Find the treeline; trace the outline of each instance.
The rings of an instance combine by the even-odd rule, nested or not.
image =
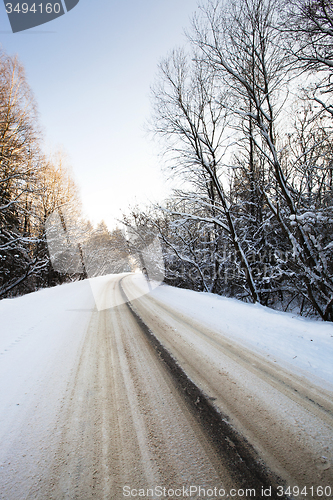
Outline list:
[[[110,232],[103,222],[96,229],[82,217],[80,200],[78,190],[61,154],[55,155],[51,158],[47,158],[42,151],[41,133],[38,127],[36,106],[32,92],[27,83],[23,67],[15,57],[10,57],[1,50],[0,55],[0,298],[8,297],[30,292],[42,287],[52,286],[67,281],[128,269],[126,247],[122,233],[118,231]],[[84,258],[80,265],[72,266],[77,255],[79,247]],[[60,235],[59,220],[64,233]],[[54,244],[50,253],[50,242]]]
[[[147,211],[133,210],[132,223],[146,234],[159,234],[164,250],[166,282],[179,286],[231,296],[285,310],[297,310],[302,314],[318,315],[324,320],[333,320],[332,238],[333,220],[332,198],[333,166],[332,122],[333,116],[333,6],[331,0],[297,0],[292,2],[276,0],[209,0],[194,16],[186,48],[174,50],[159,66],[159,74],[153,89],[154,114],[150,128],[160,139],[169,170],[180,186],[163,207],[154,207]],[[131,225],[131,216],[125,222]]]
[[[74,279],[130,270],[129,257],[141,267],[145,248],[158,237],[163,249],[165,281],[174,285],[231,296],[285,310],[297,310],[302,314],[319,316],[324,320],[333,321],[333,215],[332,198],[333,180],[332,103],[333,33],[333,5],[329,0],[208,0],[194,16],[186,48],[174,50],[159,66],[159,75],[152,91],[154,111],[150,129],[160,140],[170,174],[178,181],[178,188],[162,207],[155,206],[145,211],[137,209],[123,219],[130,235],[137,235],[126,241],[122,231],[109,232],[103,223],[96,229],[82,217],[78,191],[60,155],[48,160],[41,152],[41,135],[36,124],[36,107],[22,68],[16,59],[0,53],[0,297],[11,296]]]

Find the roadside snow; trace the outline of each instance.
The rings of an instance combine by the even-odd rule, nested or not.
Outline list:
[[[25,498],[28,490],[31,497],[38,498],[37,484],[46,473],[51,456],[55,456],[56,449],[61,433],[57,419],[61,409],[69,382],[75,376],[76,370],[89,322],[99,310],[111,306],[110,300],[112,287],[117,286],[119,276],[112,275],[39,291],[22,297],[0,301],[0,482],[3,494],[0,498]],[[333,391],[333,325],[304,319],[256,305],[246,304],[236,300],[205,293],[200,293],[162,285],[150,291],[152,297],[200,325],[212,329],[220,335],[248,348],[294,373],[306,377],[313,383]],[[149,292],[146,281],[139,273],[131,276],[134,296],[139,298]]]
[[[302,318],[289,313],[279,312],[257,304],[247,304],[235,299],[228,298],[209,293],[197,292],[163,285],[154,289],[151,293],[157,300],[220,334],[237,342],[275,362],[301,376],[305,376],[313,382],[326,388],[333,389],[333,324]],[[147,285],[141,275],[134,275],[135,287],[140,287],[142,294],[147,293]]]
[[[95,306],[88,282],[80,282],[39,291],[14,299],[5,299],[0,302],[0,453],[0,498],[13,499],[26,498],[30,489],[35,487],[45,472],[49,457],[53,456],[58,437],[56,430],[57,418],[68,383],[71,378],[84,339],[88,321]]]
[[[20,385],[20,373],[28,373],[32,381],[41,379],[51,357],[57,356],[61,357],[64,371],[63,382],[67,381],[68,370],[72,368],[79,344],[83,339],[86,324],[94,307],[101,308],[101,301],[112,275],[108,277],[102,277],[42,290],[22,297],[0,301],[0,396],[3,409],[5,392],[14,405],[15,395],[15,387]],[[226,337],[238,342],[295,372],[306,377],[319,384],[333,384],[333,324],[301,318],[289,313],[278,312],[259,305],[247,304],[236,300],[207,293],[201,293],[163,285],[157,287],[150,292],[152,296],[168,306]],[[146,281],[141,274],[136,274],[131,277],[134,281],[136,296],[146,294],[148,290]],[[60,355],[65,349],[67,356]],[[137,293],[138,286],[143,293]]]

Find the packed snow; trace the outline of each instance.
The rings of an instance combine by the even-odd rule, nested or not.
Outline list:
[[[257,304],[248,304],[229,298],[161,285],[149,292],[158,300],[221,334],[249,348],[296,373],[310,379],[315,383],[330,388],[333,383],[333,324],[302,318],[289,313],[278,312]],[[108,277],[102,277],[46,289],[17,298],[0,300],[0,381],[1,398],[3,403],[4,393],[13,395],[13,384],[19,382],[21,372],[30,377],[39,379],[47,366],[48,356],[54,356],[54,351],[67,349],[69,358],[74,358],[84,334],[85,326],[92,310],[101,308],[101,301],[108,283]],[[132,277],[141,288],[143,294],[147,292],[147,284],[141,274],[137,274]],[[68,372],[71,362],[63,369]],[[106,302],[102,308],[112,305]],[[29,372],[33,366],[34,375]]]
[[[166,305],[198,322],[262,355],[300,376],[304,376],[314,383],[332,390],[333,382],[333,324],[309,319],[293,314],[276,311],[258,304],[248,304],[235,299],[223,297],[210,293],[180,289],[162,284],[151,292],[154,297]],[[147,292],[147,286],[140,274],[133,277],[143,294]]]
[[[10,491],[10,498],[20,498],[22,483],[25,489],[33,488],[47,472],[48,457],[53,456],[62,430],[57,428],[57,420],[69,383],[75,376],[77,364],[92,314],[113,305],[107,297],[111,275],[42,290],[17,298],[0,300],[0,437],[2,444],[0,451],[0,481],[5,491]],[[135,274],[131,277],[137,297],[148,292],[158,301],[225,337],[250,349],[296,374],[308,378],[312,383],[333,391],[333,325],[271,310],[260,305],[246,304],[233,299],[161,285],[148,284],[142,274]],[[16,471],[20,471],[20,482],[13,481]]]

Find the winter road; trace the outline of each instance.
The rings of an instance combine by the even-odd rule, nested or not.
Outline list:
[[[245,497],[262,498],[262,487],[267,493],[273,484],[271,498],[287,498],[283,493],[288,485],[303,489],[303,495],[294,490],[294,498],[327,498],[318,487],[333,487],[333,411],[332,394],[286,372],[273,363],[216,334],[186,316],[176,313],[149,294],[142,295],[142,287],[130,276],[115,276],[106,281],[102,292],[108,305],[119,304],[99,311],[94,308],[90,296],[74,307],[68,302],[67,325],[54,343],[50,343],[36,356],[33,344],[40,345],[41,339],[35,339],[33,330],[23,352],[12,359],[23,364],[14,367],[9,353],[0,368],[2,380],[1,437],[0,461],[1,499],[10,500],[115,499],[132,498],[141,492],[143,498],[186,498],[190,492],[193,499],[220,498],[218,491],[235,498]],[[14,353],[28,339],[21,339],[11,348]],[[11,378],[11,391],[6,391],[4,377]],[[123,300],[124,292],[131,302],[131,309]],[[201,486],[201,494],[194,488]]]

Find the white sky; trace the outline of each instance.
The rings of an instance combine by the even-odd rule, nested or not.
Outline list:
[[[158,156],[158,146],[147,137],[144,126],[151,113],[149,98],[150,87],[154,81],[158,62],[174,48],[185,43],[183,29],[189,26],[191,17],[197,6],[197,0],[98,0],[80,0],[79,4],[67,14],[51,22],[24,32],[12,34],[3,2],[0,3],[0,44],[9,55],[17,54],[25,67],[28,81],[35,94],[45,139],[46,151],[65,150],[81,192],[85,213],[95,223],[103,219],[110,225],[117,216],[130,205],[162,199],[168,192],[168,184],[161,172],[161,161]]]

